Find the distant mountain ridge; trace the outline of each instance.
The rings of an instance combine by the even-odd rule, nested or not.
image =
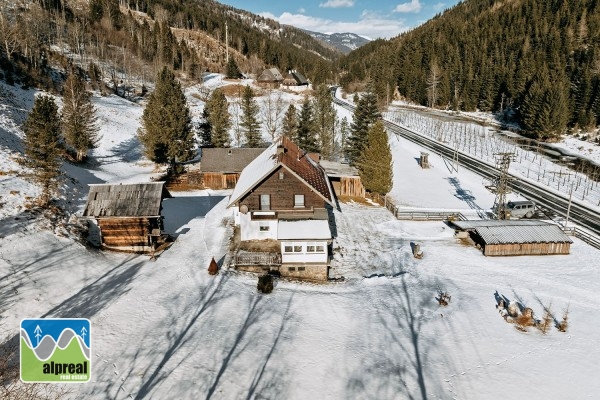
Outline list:
[[[305,30],[304,31],[316,39],[328,44],[339,50],[345,54],[347,54],[370,42],[370,40],[353,33],[348,33],[350,32],[328,34]]]

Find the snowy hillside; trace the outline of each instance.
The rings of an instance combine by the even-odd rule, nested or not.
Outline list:
[[[26,196],[34,196],[37,189],[26,182],[14,157],[20,149],[21,124],[32,105],[34,92],[2,86],[0,125],[0,334],[14,339],[22,318],[57,317],[83,317],[91,319],[92,382],[70,386],[67,398],[104,399],[239,399],[277,398],[292,399],[577,399],[596,398],[600,387],[597,377],[600,346],[596,333],[600,327],[597,294],[600,289],[599,251],[574,238],[570,256],[484,258],[480,251],[453,238],[453,230],[441,222],[399,222],[383,207],[355,203],[343,204],[335,214],[336,232],[331,275],[341,280],[317,284],[278,280],[272,295],[257,294],[255,275],[222,269],[217,276],[209,276],[206,270],[212,257],[226,265],[231,231],[231,212],[225,208],[230,192],[207,190],[174,193],[174,198],[164,200],[165,228],[177,241],[154,262],[142,255],[106,252],[88,248],[74,239],[52,233],[36,219],[23,218]],[[88,183],[148,181],[158,171],[143,156],[136,135],[143,107],[115,97],[93,97],[102,122],[102,141],[87,166],[65,165],[65,207],[75,214],[84,205]],[[451,173],[440,158],[431,157],[432,169],[422,171],[415,160],[421,149],[410,143],[392,138],[395,183],[392,196],[405,207],[475,210],[473,204],[487,209],[493,200],[479,177],[463,169]],[[549,305],[557,322],[568,306],[570,327],[564,334],[553,328],[545,335],[533,327],[524,333],[503,319],[496,308],[499,297],[532,310],[539,319]],[[201,115],[200,86],[185,89],[194,117]],[[425,257],[419,261],[412,256],[411,243],[420,242]],[[435,299],[441,289],[452,297],[444,308]],[[231,83],[210,75],[204,84],[214,87]],[[284,93],[285,102],[301,102],[302,96]]]
[[[345,33],[333,33],[329,34],[317,32],[309,31],[305,31],[313,37],[334,47],[341,51],[342,53],[347,54],[352,51],[357,49],[365,44],[370,42],[370,40],[356,34],[347,32]]]

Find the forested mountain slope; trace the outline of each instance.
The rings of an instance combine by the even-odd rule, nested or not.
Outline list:
[[[351,53],[340,62],[343,69],[341,81],[344,85],[370,78],[380,99],[388,97],[395,86],[403,98],[428,106],[460,110],[505,111],[509,109],[518,111],[517,115],[526,130],[539,137],[553,139],[568,126],[585,128],[594,127],[600,123],[600,2],[596,0],[466,0],[415,29],[388,41],[380,40],[370,43]]]

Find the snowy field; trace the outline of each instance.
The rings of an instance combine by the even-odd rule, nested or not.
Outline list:
[[[15,337],[21,319],[44,317],[88,317],[92,324],[92,383],[70,386],[67,398],[114,399],[307,399],[596,399],[600,390],[597,361],[600,357],[598,295],[600,290],[599,251],[576,239],[568,256],[487,258],[476,248],[462,244],[444,223],[397,221],[382,207],[350,203],[335,212],[336,230],[331,276],[346,279],[320,285],[279,280],[270,296],[257,294],[255,275],[225,270],[213,277],[206,272],[211,258],[225,262],[232,229],[226,204],[229,191],[198,191],[179,193],[163,202],[167,231],[177,237],[175,243],[154,262],[146,256],[91,250],[68,236],[55,235],[24,212],[25,195],[35,195],[36,189],[24,181],[13,158],[22,134],[10,115],[22,116],[31,103],[32,93],[27,91],[28,100],[16,100],[14,114],[5,101],[0,122],[0,204],[0,319],[0,334]],[[75,211],[83,206],[89,182],[146,181],[156,172],[142,155],[135,136],[142,108],[114,97],[94,98],[104,125],[101,146],[94,153],[95,164],[83,167],[68,166],[65,205]],[[408,142],[392,139],[395,181],[392,197],[404,207],[476,211],[489,208],[494,198],[484,189],[480,178],[463,169],[451,174],[442,160],[431,157],[432,169],[422,171],[416,162],[420,149]],[[558,321],[569,306],[569,328],[565,334],[553,328],[545,336],[533,327],[524,333],[502,319],[495,307],[499,296],[533,309],[539,319],[548,305]],[[449,305],[443,308],[435,299],[439,289],[452,295]],[[425,257],[419,261],[412,257],[411,242],[420,242]]]

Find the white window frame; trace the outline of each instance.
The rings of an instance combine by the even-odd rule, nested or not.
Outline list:
[[[294,197],[294,208],[305,208],[305,195],[303,194],[295,194]],[[301,203],[298,201],[301,200]]]
[[[268,194],[260,194],[260,210],[266,211],[270,211],[271,210],[270,205],[271,204],[270,199],[270,195]],[[265,199],[268,201],[264,202],[264,200]]]

